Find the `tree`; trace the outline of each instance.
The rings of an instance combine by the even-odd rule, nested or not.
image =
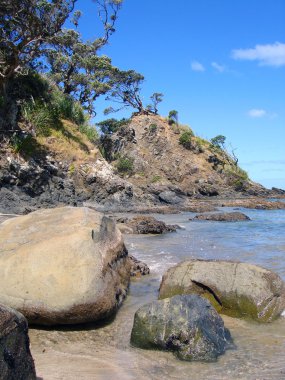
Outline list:
[[[156,93],[156,92],[152,94],[150,98],[152,102],[152,104],[147,106],[147,110],[148,109],[156,115],[158,114],[158,109],[157,107],[160,102],[162,102],[163,96],[163,94],[161,93]]]
[[[178,125],[178,111],[174,110],[170,110],[172,111],[169,111],[168,120],[168,122],[170,125],[175,124],[177,127]]]
[[[63,88],[65,93],[72,95],[75,99],[79,100],[90,113],[94,111],[93,102],[100,94],[105,93],[110,89],[108,81],[111,62],[109,58],[97,56],[97,51],[108,42],[110,35],[115,31],[114,26],[122,0],[93,0],[98,6],[98,14],[103,24],[104,30],[103,35],[93,41],[84,42],[78,32],[73,29],[63,29],[64,24],[69,18],[77,28],[80,16],[80,11],[73,12],[77,0],[16,0],[5,2],[1,0],[0,6],[0,129],[5,125],[15,126],[15,115],[17,111],[17,94],[13,93],[15,79],[20,75],[27,74],[31,70],[39,70],[39,67],[43,68],[47,57],[47,65],[45,71],[50,73],[55,82]],[[8,114],[13,109],[13,116]]]
[[[73,10],[76,0],[59,0],[51,2],[47,0],[14,0],[5,3],[1,1],[0,6],[0,87],[1,95],[5,97],[6,93],[6,86],[8,81],[17,75],[26,73],[28,68],[32,67],[35,63],[34,60],[40,56],[41,52],[40,48],[43,43],[60,31],[63,25]]]
[[[144,107],[140,96],[141,86],[145,78],[140,74],[134,71],[135,70],[121,71],[115,67],[112,74],[112,87],[106,99],[120,104],[121,106],[115,110],[112,106],[105,110],[105,114],[118,111],[126,107],[131,107],[138,110],[138,114],[147,114],[151,112]]]
[[[103,56],[97,56],[98,50],[107,43],[111,34],[115,31],[114,26],[122,0],[96,0],[99,8],[98,13],[104,28],[104,32],[103,36],[91,41],[84,42],[79,32],[73,29],[66,29],[53,36],[47,45],[45,52],[48,63],[48,69],[52,78],[58,85],[62,87],[65,94],[71,95],[82,104],[83,107],[91,114],[95,113],[94,106],[94,102],[100,95],[104,94],[111,89],[111,73],[113,69],[110,58]],[[76,12],[73,22],[77,27],[80,17],[80,12]]]
[[[130,123],[130,120],[128,119],[122,118],[124,119],[119,120],[112,118],[111,119],[107,119],[100,122],[96,124],[101,130],[101,131],[103,134],[104,135],[110,135],[116,132],[122,127]]]
[[[225,149],[225,143],[226,137],[222,135],[217,135],[217,136],[211,139],[210,141],[212,145],[221,149]]]

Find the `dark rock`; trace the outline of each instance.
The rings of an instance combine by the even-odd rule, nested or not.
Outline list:
[[[22,314],[10,308],[0,304],[0,376],[1,380],[36,380],[36,374],[33,359],[31,355],[29,346],[28,327],[27,321]]]
[[[131,276],[133,276],[148,275],[150,272],[150,270],[146,263],[143,262],[135,258],[134,256],[130,255],[129,258],[131,266]]]
[[[167,232],[174,232],[179,227],[175,225],[166,225],[163,221],[159,221],[154,218],[155,217],[147,216],[138,216],[131,219],[127,222],[127,226],[133,230],[133,233],[142,234],[161,234]]]
[[[167,298],[179,294],[197,294],[208,299],[218,312],[234,317],[252,319],[262,322],[269,322],[277,318],[283,311],[285,307],[285,285],[281,278],[273,272],[258,266],[245,263],[217,260],[188,260],[177,265],[169,269],[164,275],[160,286],[159,299]]]
[[[230,347],[231,342],[230,333],[225,327],[222,319],[208,301],[196,295],[186,295],[182,296],[177,296],[158,301],[155,301],[140,308],[135,314],[134,323],[131,335],[131,342],[134,346],[146,349],[158,349],[172,351],[179,359],[193,361],[213,361],[220,355],[224,353],[226,349]]]
[[[228,222],[247,221],[251,219],[246,215],[240,212],[230,212],[228,213],[219,213],[205,214],[201,214],[197,215],[192,219],[189,220],[197,220],[216,221]]]
[[[162,191],[164,192],[160,192],[158,196],[160,201],[169,204],[178,204],[183,202],[184,201],[182,197],[177,196],[175,192],[169,191]]]

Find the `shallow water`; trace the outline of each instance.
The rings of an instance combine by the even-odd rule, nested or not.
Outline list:
[[[112,322],[104,326],[85,326],[76,330],[61,329],[57,331],[30,329],[30,337],[38,375],[45,380],[60,379],[160,379],[231,379],[252,379],[256,380],[285,379],[285,317],[270,324],[261,324],[224,317],[225,324],[230,330],[237,348],[226,352],[216,363],[192,363],[179,361],[170,353],[142,350],[131,347],[129,342],[134,313],[140,306],[157,298],[158,289],[161,277],[167,268],[183,260],[191,258],[210,258],[231,259],[254,263],[276,271],[285,280],[285,210],[270,211],[240,209],[253,219],[249,222],[226,223],[220,222],[188,221],[195,214],[187,213],[171,215],[155,215],[158,219],[184,227],[179,231],[159,236],[127,235],[125,239],[129,252],[145,262],[150,266],[152,274],[141,279],[132,282],[128,298]]]

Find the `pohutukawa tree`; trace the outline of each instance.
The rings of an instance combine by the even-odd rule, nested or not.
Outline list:
[[[0,0],[0,129],[5,125],[13,124],[14,120],[9,120],[7,109],[15,109],[17,96],[10,91],[16,77],[22,75],[46,65],[47,72],[49,72],[56,83],[63,88],[64,92],[71,95],[82,103],[91,114],[94,109],[92,104],[99,95],[106,92],[111,88],[108,84],[111,62],[109,58],[97,56],[98,50],[107,43],[110,36],[115,30],[114,26],[122,0],[92,0],[97,4],[99,17],[103,24],[103,35],[92,41],[84,42],[78,31],[74,29],[63,29],[65,22],[69,20],[77,27],[80,17],[80,11],[74,11],[77,0],[20,0],[6,1]]]

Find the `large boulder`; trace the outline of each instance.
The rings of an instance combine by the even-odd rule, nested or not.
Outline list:
[[[215,221],[230,222],[247,221],[251,219],[246,215],[240,212],[217,212],[219,213],[199,214],[197,215],[192,219],[189,220],[198,220]]]
[[[164,275],[160,286],[159,297],[161,299],[170,297],[179,294],[198,294],[208,299],[217,310],[222,313],[234,317],[242,317],[256,320],[262,322],[269,322],[275,319],[281,314],[285,307],[285,287],[284,283],[279,276],[271,271],[258,266],[245,263],[227,261],[195,260],[190,260],[181,263],[169,269]]]
[[[36,374],[33,359],[31,355],[29,346],[28,327],[27,322],[23,315],[12,309],[0,304],[0,376],[1,380],[36,380]]]
[[[134,346],[146,349],[159,349],[173,351],[179,359],[192,361],[210,361],[214,360],[220,355],[224,353],[231,343],[230,333],[225,327],[222,319],[208,301],[196,295],[185,295],[183,296],[177,296],[158,301],[155,301],[140,308],[135,314],[134,323],[131,335],[131,342]]]
[[[122,302],[126,294],[130,276],[130,265],[121,234],[112,220],[93,210],[86,208],[65,207],[38,211],[6,221],[0,225],[0,302],[22,312],[31,323],[51,325],[56,324],[70,324],[94,321],[108,316],[113,313]]]

